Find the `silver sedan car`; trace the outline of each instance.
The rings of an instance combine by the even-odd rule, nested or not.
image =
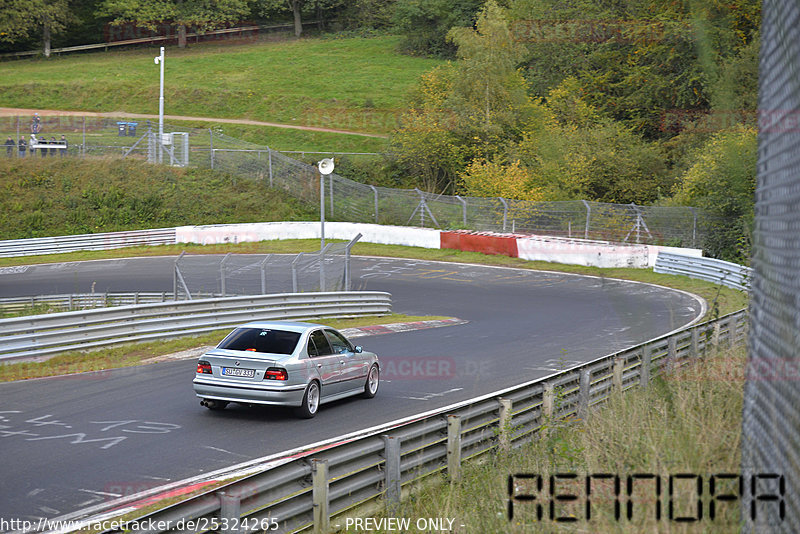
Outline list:
[[[236,328],[214,349],[200,356],[192,387],[204,406],[211,410],[224,409],[230,402],[294,407],[299,417],[313,418],[321,404],[356,395],[371,398],[375,396],[379,388],[380,366],[377,355],[352,344],[338,331],[330,327],[311,323],[274,321],[276,322],[251,322]]]

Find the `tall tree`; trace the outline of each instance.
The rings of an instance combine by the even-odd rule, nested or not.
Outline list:
[[[68,24],[75,19],[71,11],[67,0],[1,0],[0,5],[0,41],[12,43],[28,38],[33,30],[42,30],[42,47],[43,53],[46,57],[50,56],[52,35],[64,30]]]
[[[184,48],[186,44],[186,33],[187,27],[194,26],[201,30],[210,29],[221,23],[237,21],[250,12],[247,0],[204,0],[195,2],[190,0],[163,0],[156,2],[149,0],[104,0],[99,9],[99,14],[114,17],[112,24],[122,24],[132,22],[143,27],[155,29],[158,24],[167,22],[177,24],[179,47]]]

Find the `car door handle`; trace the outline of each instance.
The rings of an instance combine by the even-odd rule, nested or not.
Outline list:
[[[321,364],[317,364],[317,368],[322,368],[323,365]]]
[[[340,363],[341,365],[345,365],[347,363],[343,360],[341,360]]]

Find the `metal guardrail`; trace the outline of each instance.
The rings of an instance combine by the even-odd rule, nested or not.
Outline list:
[[[7,240],[0,241],[0,257],[12,257],[70,252],[86,250],[102,250],[138,246],[152,246],[170,244],[175,244],[176,238],[176,228],[157,229],[91,234]]]
[[[12,297],[0,298],[0,311],[9,312],[17,311],[39,307],[57,308],[66,311],[100,308],[115,306],[132,305],[160,302],[175,301],[174,294],[170,292],[110,292],[106,293],[71,294],[51,295],[43,295],[24,297]],[[208,298],[222,296],[208,294]],[[199,294],[196,298],[202,298]]]
[[[752,269],[738,264],[710,258],[700,258],[668,253],[660,252],[657,257],[654,269],[656,273],[683,275],[708,281],[744,291],[749,291],[749,282],[752,275]]]
[[[651,378],[682,367],[704,356],[707,350],[720,344],[737,345],[746,339],[747,319],[745,309],[713,321],[692,326],[556,374],[402,421],[390,423],[367,434],[336,438],[333,443],[302,454],[278,455],[262,460],[272,466],[240,480],[138,518],[139,524],[163,525],[148,533],[170,532],[165,526],[184,524],[207,525],[218,532],[243,532],[253,530],[292,532],[313,527],[315,532],[329,532],[331,518],[346,513],[371,500],[382,497],[390,507],[399,501],[402,487],[428,475],[444,471],[452,478],[459,479],[461,461],[500,448],[516,447],[531,440],[549,422],[574,415],[583,416],[590,407],[607,399],[613,394],[637,387],[647,387]],[[241,529],[242,525],[263,526],[255,529]],[[111,504],[122,507],[124,498]],[[142,499],[141,493],[127,499]]]
[[[218,298],[127,306],[13,318],[0,319],[0,360],[9,360],[27,357],[49,355],[72,350],[81,350],[122,343],[154,340],[201,333],[234,326],[251,320],[294,319],[316,317],[386,314],[391,312],[391,294],[383,292],[362,291],[351,292],[307,293]]]

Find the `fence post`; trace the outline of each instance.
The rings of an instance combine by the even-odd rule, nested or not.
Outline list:
[[[270,148],[271,147],[267,147],[268,153],[268,164],[269,180],[270,188],[274,187],[273,186],[273,179],[272,158],[272,152]]]
[[[503,215],[503,222],[502,231],[506,233],[508,214],[508,204],[505,198],[501,197],[498,197],[501,202],[503,205],[504,210]]]
[[[647,388],[649,385],[652,361],[652,353],[653,351],[650,345],[646,345],[642,347],[642,356],[640,366],[640,387]]]
[[[326,284],[325,261],[325,252],[329,249],[332,244],[328,243],[320,250],[319,257],[319,267],[320,289],[322,292],[326,291]]]
[[[329,196],[330,212],[329,217],[332,219],[334,216],[334,187],[333,189],[334,180],[333,178],[334,176],[332,172],[329,176]]]
[[[699,327],[693,327],[691,333],[691,349],[693,357],[697,358],[701,356],[699,349]]]
[[[344,275],[345,291],[351,291],[351,249],[355,244],[363,235],[359,232],[348,244],[345,249],[345,258]]]
[[[447,469],[449,478],[451,482],[459,482],[461,477],[461,421],[460,416],[454,415],[447,415]]]
[[[715,348],[718,348],[721,328],[721,325],[718,319],[714,324],[713,326],[712,343]]]
[[[511,425],[512,411],[512,402],[510,399],[502,398],[498,398],[499,408],[499,449],[504,452],[508,452],[510,450],[511,432],[510,423]]]
[[[625,360],[619,357],[614,358],[613,374],[612,383],[613,381],[614,390],[617,392],[622,392],[622,387],[623,375]]]
[[[268,254],[262,262],[260,266],[261,270],[261,284],[262,294],[267,294],[266,281],[266,266],[269,261],[274,254]]]
[[[328,464],[327,460],[320,460],[312,459],[312,495],[313,517],[313,532],[319,534],[326,534],[330,531],[329,516],[329,497]]]
[[[214,158],[215,154],[213,144],[213,132],[211,128],[208,129],[209,132],[210,140],[210,165],[211,169],[214,169],[214,165],[215,163]]]
[[[217,532],[232,534],[236,534],[239,530],[238,526],[240,521],[241,511],[241,502],[238,496],[231,495],[223,491],[216,493],[220,503],[220,511],[221,527]]]
[[[227,253],[225,257],[220,261],[220,267],[221,285],[221,292],[223,297],[227,296],[226,289],[226,284],[225,265],[227,261],[231,255],[231,253]]]
[[[395,513],[401,501],[401,443],[399,438],[392,436],[383,436],[384,445],[385,469],[385,499],[387,506],[387,511],[391,514]]]
[[[466,228],[467,226],[467,202],[460,196],[455,194],[455,198],[459,200],[459,201],[462,205],[462,222],[464,227]]]
[[[292,281],[293,293],[298,293],[298,283],[297,268],[297,264],[303,255],[304,253],[300,252],[292,262],[291,267],[292,277]]]
[[[591,371],[588,369],[583,369],[580,373],[580,381],[578,413],[578,417],[584,418],[587,416],[590,401],[591,377]]]
[[[668,360],[668,369],[676,369],[677,365],[677,337],[678,336],[674,335],[669,338],[668,343],[668,352],[667,356]]]
[[[586,209],[585,233],[584,238],[587,239],[589,238],[590,219],[591,213],[591,208],[590,206],[586,200],[582,200],[581,202],[583,203]]]
[[[378,224],[379,217],[378,214],[379,207],[378,200],[378,191],[376,187],[371,185],[368,186],[372,189],[374,196],[374,215],[375,223]]]

